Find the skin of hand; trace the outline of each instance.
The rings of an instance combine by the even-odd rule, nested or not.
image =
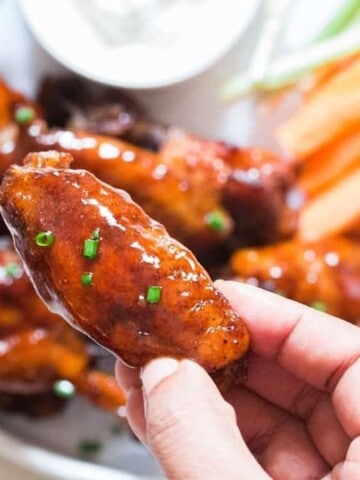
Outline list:
[[[128,393],[127,417],[131,427],[140,440],[153,452],[169,480],[219,480],[266,480],[356,480],[360,479],[360,329],[336,318],[271,293],[240,283],[219,281],[215,284],[227,296],[233,307],[246,321],[251,334],[252,344],[248,360],[248,379],[234,387],[223,398],[206,372],[198,365],[188,360],[177,361],[170,358],[153,360],[140,370],[128,368],[118,360],[116,368],[117,381]]]

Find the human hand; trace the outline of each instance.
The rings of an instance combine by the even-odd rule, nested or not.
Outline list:
[[[227,392],[225,401],[210,378],[202,368],[189,360],[160,359],[152,361],[141,372],[128,368],[118,361],[116,373],[119,383],[128,393],[127,417],[131,427],[142,442],[152,450],[170,480],[261,480],[265,479],[284,480],[320,479],[325,480],[360,480],[360,329],[338,319],[270,293],[240,283],[219,281],[216,285],[230,300],[234,309],[245,319],[251,334],[252,345],[249,357],[248,378],[243,384],[234,386]]]

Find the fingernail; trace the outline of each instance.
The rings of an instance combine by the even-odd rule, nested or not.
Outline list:
[[[225,280],[219,279],[214,282],[214,284],[218,289],[223,290],[228,290],[230,289],[239,293],[242,293],[245,289],[249,287],[249,285],[242,283],[244,282],[229,280]]]
[[[152,390],[164,379],[172,374],[177,370],[179,361],[171,358],[160,358],[152,361],[141,370],[140,377],[142,381],[144,393],[148,396]]]

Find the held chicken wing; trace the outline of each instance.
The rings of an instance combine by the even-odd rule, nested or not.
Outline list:
[[[298,240],[258,249],[246,249],[237,251],[233,256],[231,262],[232,275],[244,281],[257,284],[262,287],[282,294],[290,298],[326,311],[349,321],[360,324],[360,243],[353,240],[339,237],[327,239],[317,243],[302,243]]]
[[[4,177],[0,195],[1,211],[14,239],[15,245],[27,268],[39,294],[52,311],[60,314],[75,327],[82,330],[103,346],[115,353],[131,366],[141,366],[154,357],[169,356],[194,359],[211,373],[224,368],[226,378],[236,367],[248,348],[249,336],[246,327],[225,298],[213,285],[208,275],[189,250],[168,235],[164,227],[152,219],[122,191],[110,187],[86,171],[68,169],[71,160],[71,155],[48,152],[28,155],[23,167],[11,166]]]

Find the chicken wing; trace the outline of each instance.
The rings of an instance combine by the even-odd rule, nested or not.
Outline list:
[[[246,352],[249,344],[249,336],[245,325],[223,296],[213,285],[208,275],[189,250],[169,236],[164,227],[146,215],[125,192],[112,188],[84,170],[70,170],[71,155],[54,152],[27,155],[24,167],[11,166],[4,177],[0,195],[1,211],[12,234],[17,249],[25,263],[39,294],[52,311],[60,314],[75,327],[84,331],[99,343],[119,356],[130,365],[141,366],[153,358],[164,355],[195,360],[210,372],[225,368],[227,374]]]
[[[303,243],[299,241],[294,241],[257,249],[246,249],[237,251],[233,256],[231,262],[232,275],[244,281],[257,284],[262,287],[276,292],[298,301],[321,309],[352,322],[360,324],[360,246],[359,242],[344,238],[329,238],[317,243]]]
[[[176,128],[167,129],[166,134],[160,143],[156,153],[109,136],[95,134],[88,131],[75,129],[48,129],[46,123],[36,118],[30,124],[20,125],[12,123],[12,128],[7,132],[6,145],[0,141],[0,175],[11,163],[19,163],[29,151],[56,150],[70,153],[75,157],[74,167],[87,169],[109,184],[126,190],[148,214],[164,224],[172,235],[209,262],[213,253],[220,249],[228,250],[229,246],[264,243],[287,237],[293,233],[296,222],[296,212],[288,201],[293,179],[293,166],[277,156],[260,149],[242,149],[219,142],[201,139]]]
[[[125,403],[125,396],[117,386],[113,377],[107,374],[93,370],[93,356],[89,354],[87,342],[56,315],[50,312],[35,292],[25,272],[18,256],[11,247],[9,239],[2,237],[0,241],[0,397],[11,396],[47,395],[53,390],[54,382],[59,379],[71,381],[79,391],[98,405],[115,412]]]

